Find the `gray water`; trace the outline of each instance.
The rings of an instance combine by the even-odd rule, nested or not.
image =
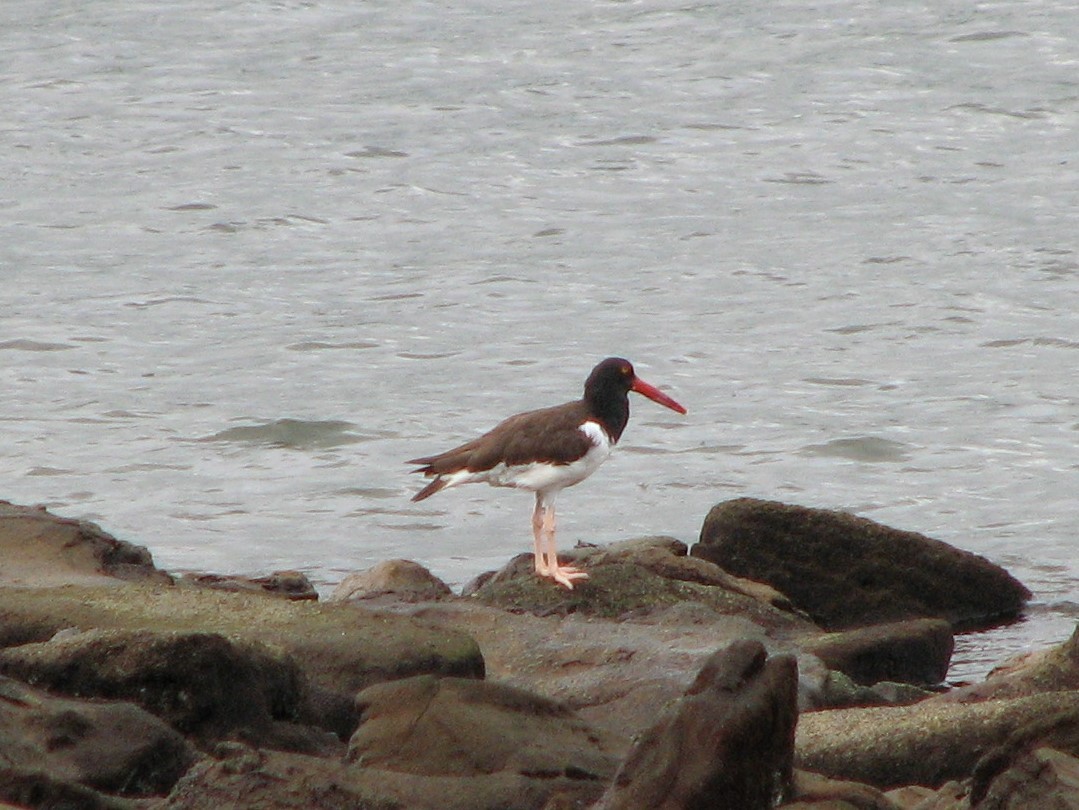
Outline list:
[[[301,568],[325,591],[349,572],[393,556],[417,559],[456,586],[530,547],[529,495],[483,487],[463,488],[413,506],[405,459],[451,447],[516,411],[573,399],[594,362],[617,353],[690,409],[684,418],[640,398],[618,453],[596,476],[560,497],[560,545],[668,533],[691,543],[714,502],[745,495],[852,511],[887,524],[928,534],[1001,563],[1036,592],[1028,621],[961,641],[954,673],[978,673],[1006,655],[1065,639],[1079,616],[1076,360],[1079,356],[1079,9],[1073,1],[741,3],[309,0],[5,1],[0,10],[0,496],[95,520],[118,536],[147,546],[166,569],[254,573]]]

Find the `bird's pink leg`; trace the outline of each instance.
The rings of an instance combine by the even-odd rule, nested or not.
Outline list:
[[[576,581],[589,578],[587,573],[571,566],[559,566],[556,548],[556,522],[554,506],[551,502],[542,507],[542,533],[544,557],[546,558],[546,572],[540,574],[549,577],[568,589],[572,590]]]
[[[534,554],[535,570],[538,575],[544,577],[550,576],[544,541],[544,508],[538,496],[532,518],[532,525],[534,537]]]

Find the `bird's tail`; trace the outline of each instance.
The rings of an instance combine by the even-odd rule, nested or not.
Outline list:
[[[416,502],[421,501],[437,493],[447,485],[449,482],[440,476],[438,476],[424,487],[424,488],[411,498],[411,502]]]

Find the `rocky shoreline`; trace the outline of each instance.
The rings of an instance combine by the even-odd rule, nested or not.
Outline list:
[[[1009,810],[1079,806],[1079,638],[999,668],[982,683],[944,687],[954,633],[1020,617],[1030,592],[998,565],[940,542],[842,513],[740,498],[713,507],[693,548],[664,536],[568,552],[592,577],[571,593],[532,576],[530,555],[479,578],[458,595],[416,563],[392,560],[349,577],[323,602],[302,575],[285,572],[257,579],[219,575],[175,577],[155,567],[147,550],[115,539],[95,525],[0,500],[0,807],[200,810],[219,807],[402,810],[771,808],[830,810]]]

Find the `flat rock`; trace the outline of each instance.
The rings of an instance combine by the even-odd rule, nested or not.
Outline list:
[[[795,723],[797,719],[797,671],[793,656],[769,657],[760,642],[738,641],[710,657],[682,698],[663,711],[655,724],[637,739],[598,807],[604,810],[636,810],[643,807],[658,810],[688,810],[706,807],[736,807],[742,810],[769,810],[790,791]]]
[[[317,600],[319,594],[306,575],[297,571],[278,571],[262,577],[249,577],[234,575],[221,575],[209,573],[185,573],[180,580],[181,584],[232,591],[249,591],[298,601]]]
[[[131,796],[165,794],[196,759],[196,751],[182,736],[160,720],[130,703],[119,701],[106,702],[61,698],[7,677],[0,677],[0,749],[6,774],[0,770],[0,798],[18,802],[27,801],[35,793],[80,797],[88,803],[69,806],[107,805],[107,799],[90,791],[116,792]]]
[[[484,663],[476,642],[458,629],[434,626],[412,618],[365,611],[352,605],[291,601],[246,593],[131,584],[123,588],[69,586],[56,588],[0,588],[0,625],[5,645],[47,641],[60,631],[97,629],[162,633],[216,633],[234,642],[265,644],[290,654],[313,687],[348,696],[373,683],[423,673],[483,677]]]
[[[115,538],[93,523],[59,517],[48,512],[45,508],[16,505],[6,501],[0,501],[0,580],[0,586],[52,586],[64,584],[80,584],[117,585],[124,580],[168,584],[173,580],[167,573],[156,568],[147,549]]]
[[[917,618],[941,618],[958,630],[986,626],[1018,616],[1031,593],[1002,568],[978,556],[917,533],[899,530],[846,513],[743,498],[717,504],[708,514],[692,554],[715,563],[735,575],[765,582],[779,590],[823,628],[837,630]]]

